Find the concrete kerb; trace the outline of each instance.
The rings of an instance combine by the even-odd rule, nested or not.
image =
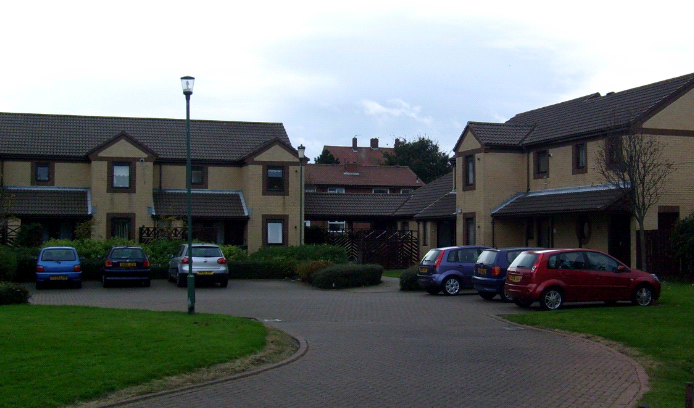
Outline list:
[[[209,386],[232,381],[255,375],[284,366],[293,362],[304,356],[308,350],[308,344],[304,338],[284,331],[299,343],[299,348],[293,355],[286,360],[246,372],[233,375],[218,379],[158,392],[146,394],[122,400],[101,405],[96,405],[95,408],[102,408],[115,407],[124,405],[149,399],[172,394],[181,393]]]
[[[554,329],[543,328],[521,324],[507,320],[501,315],[496,315],[490,314],[489,317],[498,321],[511,325],[524,328],[525,329],[539,331],[553,334],[565,337],[569,337],[583,341],[602,348],[612,353],[617,354],[625,358],[633,367],[639,379],[639,392],[632,398],[621,397],[616,402],[626,407],[635,407],[644,394],[650,390],[648,383],[649,378],[644,367],[631,357],[613,348],[606,344],[585,337],[580,334]]]

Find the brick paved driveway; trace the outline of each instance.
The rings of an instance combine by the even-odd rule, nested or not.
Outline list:
[[[387,280],[384,285],[373,288],[333,291],[318,290],[297,282],[281,281],[231,281],[228,288],[197,288],[196,311],[253,317],[305,340],[308,345],[307,353],[293,363],[249,377],[127,404],[127,407],[498,407],[633,407],[643,391],[645,379],[642,368],[630,359],[603,346],[582,339],[511,325],[492,316],[499,314],[520,312],[516,306],[495,301],[489,302],[472,293],[455,297],[433,296],[421,293],[399,292],[396,280]],[[32,304],[69,304],[107,307],[186,311],[186,290],[164,281],[153,281],[151,288],[101,288],[96,282],[86,282],[82,290],[50,290],[34,293]]]

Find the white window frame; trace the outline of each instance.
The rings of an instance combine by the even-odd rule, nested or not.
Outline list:
[[[328,187],[328,193],[345,193],[345,188],[343,187]]]

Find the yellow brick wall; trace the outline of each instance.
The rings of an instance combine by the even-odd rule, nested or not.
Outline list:
[[[31,162],[19,161],[5,161],[3,164],[4,171],[3,182],[5,186],[31,186]]]

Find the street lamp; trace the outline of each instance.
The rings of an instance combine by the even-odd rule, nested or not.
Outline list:
[[[191,160],[190,137],[190,96],[192,95],[195,78],[190,76],[183,76],[181,80],[182,89],[186,99],[186,177],[187,199],[187,238],[188,244],[187,248],[188,266],[187,284],[188,292],[188,314],[195,314],[195,280],[192,271],[193,264],[192,247],[192,218],[191,181]]]
[[[300,162],[300,178],[299,182],[300,192],[300,203],[299,226],[299,245],[303,245],[304,241],[304,207],[303,203],[304,195],[304,188],[303,165],[305,157],[305,147],[302,145],[298,145],[298,155]]]

